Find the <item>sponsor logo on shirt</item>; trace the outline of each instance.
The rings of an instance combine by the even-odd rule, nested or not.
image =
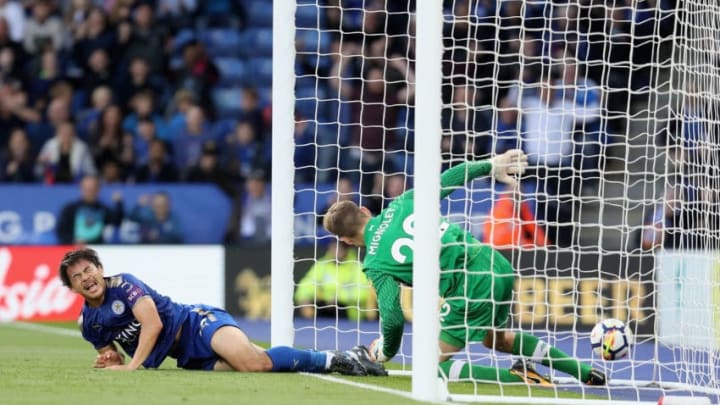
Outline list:
[[[117,334],[114,340],[122,344],[127,343],[131,343],[137,340],[139,335],[141,326],[140,322],[136,320],[128,325],[121,331]]]

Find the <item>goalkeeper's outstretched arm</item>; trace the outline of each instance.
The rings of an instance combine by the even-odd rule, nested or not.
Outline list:
[[[469,181],[481,176],[492,174],[496,180],[514,186],[518,184],[515,175],[522,174],[527,166],[527,157],[521,149],[513,149],[489,159],[475,162],[465,162],[449,169],[442,173],[441,178],[441,185],[440,198],[442,199],[446,197],[458,187],[463,186]]]
[[[496,180],[514,186],[518,185],[515,175],[521,175],[527,166],[527,157],[521,149],[514,149],[486,160],[478,161],[464,162],[449,169],[442,173],[441,178],[440,200],[445,198],[459,187],[463,186],[469,181],[482,176],[492,174]],[[414,190],[410,190],[398,198],[414,198]]]

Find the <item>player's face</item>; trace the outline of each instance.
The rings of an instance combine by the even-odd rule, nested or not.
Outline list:
[[[83,296],[90,306],[98,306],[103,302],[106,287],[104,278],[102,268],[96,266],[92,263],[86,260],[81,260],[68,268],[66,272],[70,280],[72,290]]]

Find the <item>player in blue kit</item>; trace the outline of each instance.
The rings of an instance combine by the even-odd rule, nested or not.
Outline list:
[[[273,371],[298,371],[318,373],[336,372],[348,375],[388,375],[383,368],[370,361],[365,347],[357,346],[347,352],[302,350],[281,346],[266,350],[252,343],[230,315],[222,309],[204,305],[186,305],[173,302],[169,297],[160,294],[132,275],[125,273],[106,277],[97,252],[88,248],[82,248],[66,253],[59,267],[59,275],[65,285],[85,298],[85,302],[79,322],[83,336],[99,352],[93,367],[117,370],[134,370],[140,367],[158,368],[167,356],[177,359],[177,367],[188,369],[256,372]],[[126,364],[117,344],[132,358]]]

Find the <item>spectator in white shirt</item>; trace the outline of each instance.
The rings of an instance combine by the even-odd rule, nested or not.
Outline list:
[[[23,40],[25,25],[25,14],[22,6],[18,1],[6,0],[0,0],[0,17],[6,20],[8,24],[10,33],[10,38],[14,41],[20,42]]]
[[[97,171],[90,150],[85,142],[76,137],[74,124],[70,122],[65,122],[57,126],[55,136],[47,141],[43,146],[38,156],[35,169],[37,178],[43,178],[46,183],[65,182],[73,182],[87,175],[96,175]]]

